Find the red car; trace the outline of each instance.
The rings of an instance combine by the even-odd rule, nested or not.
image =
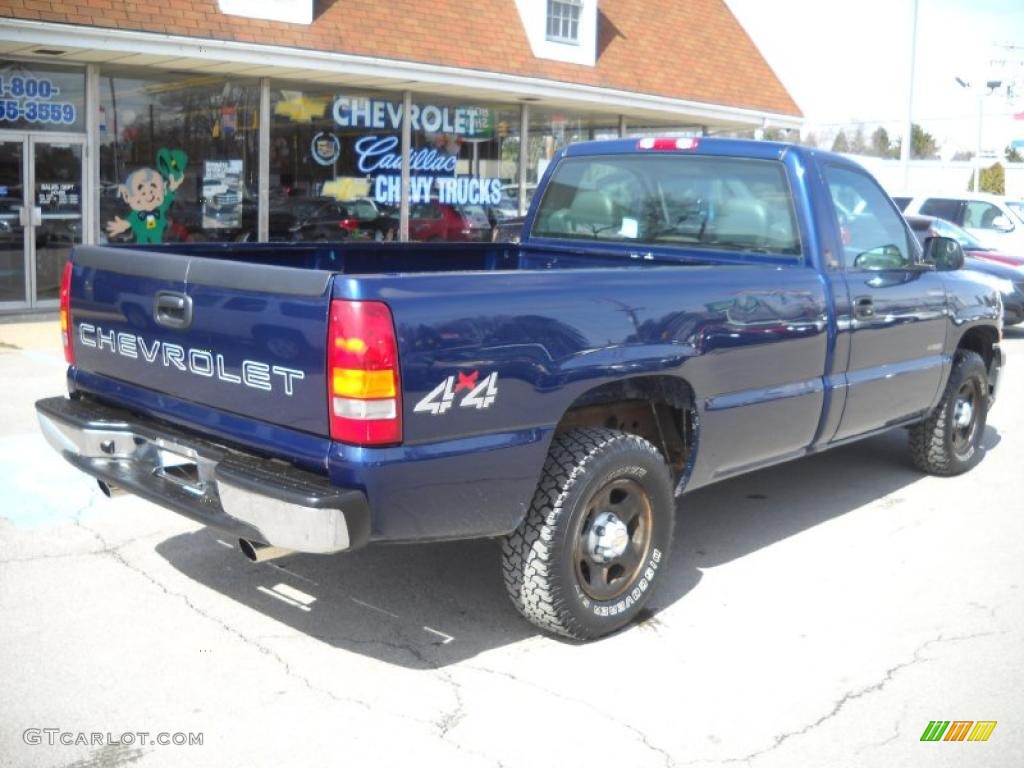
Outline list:
[[[490,239],[491,225],[483,208],[478,205],[453,205],[440,203],[436,200],[432,200],[428,203],[419,203],[412,205],[410,211],[409,232],[411,240],[424,241],[485,241]]]

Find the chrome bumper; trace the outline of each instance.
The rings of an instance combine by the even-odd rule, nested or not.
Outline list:
[[[325,476],[223,447],[191,433],[93,401],[58,397],[37,401],[36,407],[41,429],[47,441],[73,465],[101,481],[168,508],[197,521],[255,541],[300,552],[331,553],[363,546],[370,536],[370,514],[365,495],[359,490],[332,487]]]

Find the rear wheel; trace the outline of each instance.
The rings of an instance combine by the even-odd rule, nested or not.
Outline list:
[[[926,472],[942,476],[953,476],[969,470],[981,460],[981,442],[987,420],[988,400],[988,379],[984,362],[978,354],[970,351],[961,350],[956,353],[952,370],[941,402],[927,419],[910,428],[910,446],[912,458],[916,466]]]
[[[503,563],[506,586],[516,607],[526,618],[543,629],[568,637],[591,639],[613,632],[633,620],[650,597],[655,582],[667,563],[674,519],[674,499],[670,473],[660,453],[651,443],[638,436],[609,429],[578,429],[555,437],[531,509],[517,530],[503,540]]]

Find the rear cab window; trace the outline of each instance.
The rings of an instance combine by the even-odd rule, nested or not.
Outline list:
[[[796,261],[802,252],[791,193],[783,164],[773,160],[696,156],[660,155],[656,156],[614,155],[563,158],[551,177],[533,223],[531,237],[683,247],[792,257]]]

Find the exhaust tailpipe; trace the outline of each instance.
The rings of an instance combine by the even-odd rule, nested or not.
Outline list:
[[[126,494],[126,491],[120,487],[102,480],[98,479],[97,482],[99,488],[104,495],[108,498],[112,498]]]
[[[238,541],[239,547],[243,555],[252,562],[262,562],[294,554],[294,550],[269,545],[240,538]]]

